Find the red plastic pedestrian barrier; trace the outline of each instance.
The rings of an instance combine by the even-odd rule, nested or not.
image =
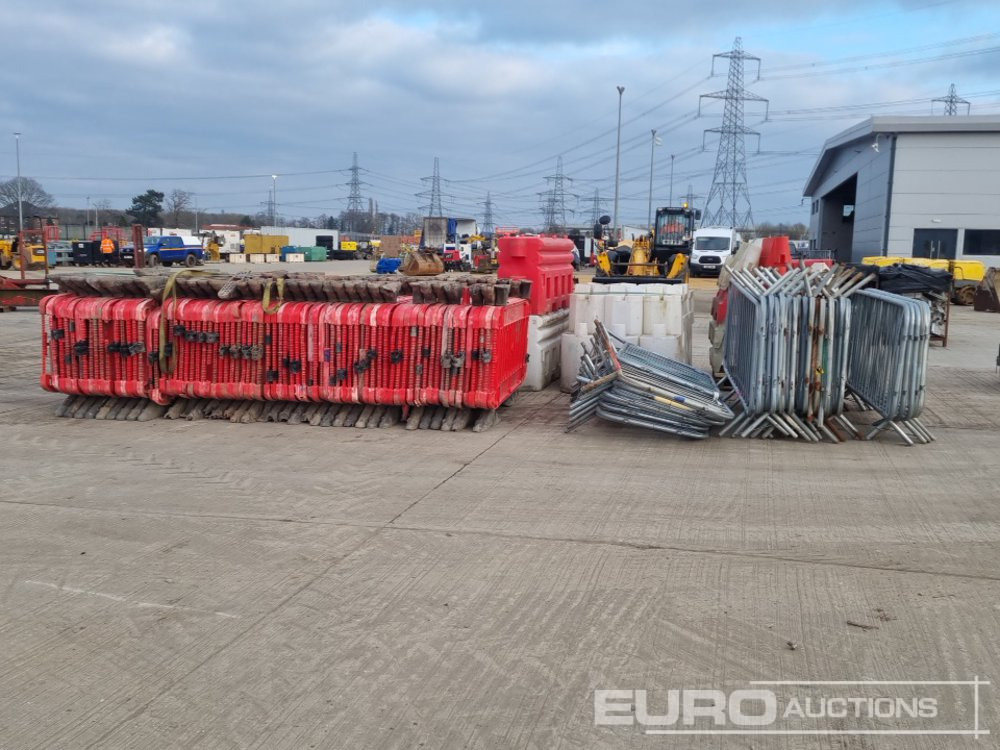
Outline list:
[[[569,298],[573,291],[574,281],[572,261],[574,245],[571,240],[564,238],[529,236],[501,237],[498,242],[498,257],[499,261],[498,276],[502,278],[528,279],[532,281],[530,314],[540,315],[569,307]]]
[[[525,377],[529,303],[519,298],[504,306],[392,303],[347,303],[287,302],[274,313],[265,313],[259,302],[180,298],[167,300],[160,309],[153,300],[56,295],[43,300],[43,388],[71,394],[146,397],[165,403],[175,397],[234,400],[322,401],[390,405],[435,405],[472,408],[496,408],[515,391]]]
[[[41,303],[43,366],[40,385],[47,390],[78,395],[152,398],[157,373],[155,362],[150,360],[147,333],[147,319],[157,309],[153,300],[91,297],[85,298],[64,294],[44,298]]]
[[[462,407],[496,409],[523,383],[527,370],[527,350],[529,315],[528,304],[520,302],[501,307],[470,307],[469,342],[466,361],[471,363],[469,380],[465,387]]]
[[[283,305],[276,313],[265,315],[267,350],[267,366],[262,398],[271,400],[320,401],[320,387],[324,345],[321,337],[322,329],[321,320],[325,305],[320,303],[292,302]]]
[[[161,313],[166,334],[168,368],[160,376],[158,390],[163,397],[181,397],[222,399],[262,399],[265,379],[266,326],[261,305],[256,302],[233,301],[227,302],[199,299],[167,300]]]

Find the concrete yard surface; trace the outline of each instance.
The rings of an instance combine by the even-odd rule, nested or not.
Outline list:
[[[0,427],[4,433],[0,481],[0,749],[85,748],[782,748],[979,748],[1000,744],[1000,431],[1000,379],[995,370],[1000,316],[953,308],[952,347],[932,347],[926,421],[937,442],[907,449],[890,433],[872,442],[814,445],[782,440],[682,440],[594,421],[565,434],[568,397],[556,390],[520,394],[499,425],[481,434],[195,421],[111,422],[55,418],[62,397],[39,389],[39,319],[36,311],[0,314]],[[978,689],[978,717],[969,685],[936,686],[941,716],[918,725],[927,730],[988,729],[989,735],[651,735],[638,725],[595,726],[595,690],[648,690],[649,713],[664,713],[669,690],[738,690],[755,681],[973,681],[991,681]],[[708,290],[699,291],[697,351],[704,355]],[[879,730],[912,728],[914,721],[879,719]],[[826,731],[850,726],[835,716],[817,723]],[[876,695],[911,695],[902,687],[880,686]],[[819,688],[775,687],[783,698]]]

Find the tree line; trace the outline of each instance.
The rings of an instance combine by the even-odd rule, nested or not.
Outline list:
[[[259,211],[252,215],[235,212],[199,211],[194,204],[195,195],[188,191],[176,189],[166,193],[152,189],[133,197],[131,205],[125,210],[114,209],[108,200],[97,200],[87,212],[77,209],[55,207],[53,197],[34,179],[22,176],[20,184],[21,201],[39,208],[48,209],[63,224],[88,224],[90,209],[94,212],[96,221],[111,225],[126,226],[137,223],[150,227],[163,226],[195,228],[206,224],[234,224],[247,227],[258,227],[272,224],[272,215],[266,211]],[[413,233],[422,226],[422,216],[413,212],[402,214],[380,211],[371,204],[368,211],[342,211],[335,215],[322,214],[317,217],[274,216],[277,225],[335,230],[362,235],[405,235]],[[793,239],[808,238],[808,226],[800,223],[761,223],[754,228],[757,237],[786,235]],[[16,205],[18,198],[18,178],[0,182],[0,207]]]

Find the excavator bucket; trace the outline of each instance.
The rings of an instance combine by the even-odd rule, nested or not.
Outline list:
[[[400,273],[409,276],[433,276],[444,272],[444,264],[442,259],[437,253],[422,251],[416,251],[407,253],[399,269]]]

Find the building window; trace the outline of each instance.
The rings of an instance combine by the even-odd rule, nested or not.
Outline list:
[[[980,230],[966,229],[963,254],[966,255],[1000,255],[1000,230]]]

